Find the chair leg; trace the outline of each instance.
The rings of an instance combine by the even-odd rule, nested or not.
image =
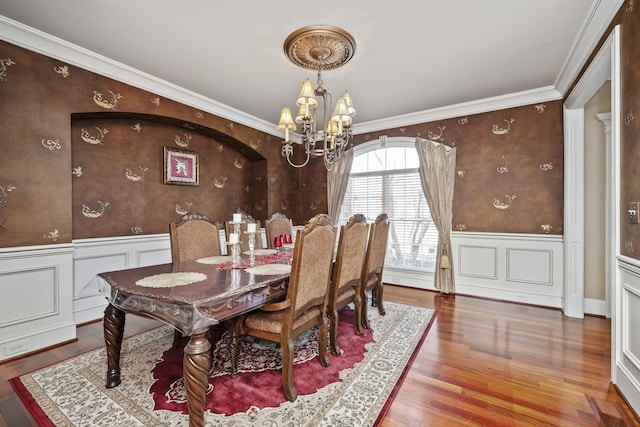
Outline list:
[[[362,323],[361,319],[362,315],[362,300],[360,294],[356,293],[354,300],[355,313],[354,314],[354,327],[355,333],[359,336],[363,336]]]
[[[338,357],[342,354],[342,350],[339,345],[337,341],[338,323],[338,313],[336,309],[332,309],[334,310],[330,310],[330,345],[331,351],[334,356]]]
[[[370,325],[368,319],[368,299],[366,289],[361,294],[362,301],[361,308],[361,319],[360,317],[362,327],[365,329],[370,329]]]
[[[377,285],[376,287],[377,303],[378,312],[381,316],[386,314],[383,304],[384,287],[382,281],[380,280]]]
[[[293,341],[287,338],[286,342],[281,343],[282,361],[282,377],[284,393],[288,401],[294,402],[297,398],[297,392],[293,383]]]
[[[327,344],[328,329],[327,325],[326,318],[323,313],[319,326],[319,356],[320,362],[323,367],[328,367],[330,363],[327,353]]]

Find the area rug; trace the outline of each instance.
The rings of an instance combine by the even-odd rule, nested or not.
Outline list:
[[[338,341],[343,350],[341,357],[330,356],[330,366],[323,369],[317,358],[317,329],[295,341],[294,382],[299,398],[294,402],[287,401],[282,390],[279,348],[265,341],[242,338],[238,377],[232,380],[228,360],[228,333],[221,333],[215,342],[214,365],[209,381],[205,422],[208,426],[374,426],[381,420],[425,338],[436,314],[433,309],[386,302],[386,316],[379,316],[376,309],[369,310],[371,327],[362,338],[355,335],[353,329],[353,311],[349,308],[341,310]],[[105,389],[106,354],[104,349],[98,349],[56,364],[10,380],[17,394],[40,426],[188,426],[188,417],[182,371],[182,349],[170,349],[174,331],[169,327],[161,327],[124,339],[121,360],[121,385],[112,389]]]

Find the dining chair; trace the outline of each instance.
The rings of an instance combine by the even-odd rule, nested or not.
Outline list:
[[[194,260],[207,257],[221,255],[220,235],[218,225],[209,220],[206,216],[196,213],[190,213],[185,215],[176,223],[169,223],[172,260],[175,264],[185,260]],[[176,330],[174,335],[173,348],[179,348],[182,342],[182,333]]]
[[[371,306],[376,306],[380,315],[386,314],[383,304],[383,289],[382,276],[386,252],[389,229],[389,220],[387,214],[382,213],[378,216],[373,224],[369,228],[369,235],[366,254],[363,268],[361,278],[360,294],[363,302],[361,315],[362,315],[361,321],[364,328],[370,328],[368,317],[367,304],[368,300],[367,296],[367,292],[371,291]]]
[[[274,238],[283,234],[293,236],[293,227],[291,219],[287,218],[284,214],[278,212],[273,214],[270,218],[266,220],[265,225],[266,232],[267,248],[274,248]]]
[[[259,220],[254,219],[253,217],[245,213],[242,213],[242,221],[240,225],[240,236],[239,236],[241,251],[244,252],[249,250],[249,237],[247,233],[246,235],[248,224],[252,223],[256,224],[256,229],[257,231],[254,237],[255,245],[254,249],[262,249],[262,240],[260,234],[261,225]],[[231,233],[235,232],[234,225],[232,221],[225,221],[226,240],[229,241],[229,237]]]
[[[292,261],[291,272],[286,297],[283,301],[268,304],[257,310],[241,316],[235,326],[238,336],[248,335],[274,342],[280,344],[282,361],[282,379],[284,392],[288,400],[294,402],[297,398],[297,392],[293,382],[293,363],[294,347],[293,340],[304,332],[314,327],[318,327],[319,360],[322,366],[326,367],[330,364],[327,352],[328,328],[326,318],[327,299],[333,261],[334,245],[336,234],[330,217],[324,213],[311,218],[303,230],[298,230]],[[232,357],[232,372],[236,374],[237,368],[233,362],[238,357]]]
[[[333,355],[338,356],[342,353],[337,340],[338,328],[338,311],[353,302],[355,308],[354,319],[354,328],[357,335],[363,335],[361,324],[362,301],[360,291],[362,271],[366,252],[368,229],[365,216],[361,214],[355,214],[347,221],[346,225],[341,226],[338,244],[330,287],[327,311],[330,319],[330,348]]]

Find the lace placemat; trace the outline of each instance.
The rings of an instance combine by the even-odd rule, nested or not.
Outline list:
[[[254,255],[256,256],[260,256],[276,254],[278,251],[274,249],[255,249],[254,251]],[[250,255],[250,251],[246,251],[242,254],[249,255]]]
[[[269,275],[286,274],[290,274],[291,270],[291,265],[285,264],[265,264],[261,265],[248,268],[245,270],[247,273],[259,275]]]
[[[136,285],[141,287],[164,288],[182,286],[205,280],[207,277],[204,273],[190,272],[180,272],[176,273],[166,273],[150,276],[136,281]]]
[[[219,264],[232,261],[230,256],[210,256],[212,257],[208,257],[197,259],[196,262],[203,264],[208,264],[212,265],[215,264]]]

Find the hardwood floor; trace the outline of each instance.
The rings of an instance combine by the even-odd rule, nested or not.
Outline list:
[[[387,285],[385,289],[385,300],[434,307],[439,311],[424,343],[381,426],[640,426],[640,422],[635,416],[610,382],[610,320],[591,316],[581,320],[567,318],[558,310],[462,296],[442,296],[438,293]],[[36,425],[7,381],[11,378],[104,345],[101,321],[79,327],[77,331],[78,341],[43,352],[0,364],[0,426],[23,427]],[[129,315],[125,331],[128,336],[156,326],[159,322]]]

